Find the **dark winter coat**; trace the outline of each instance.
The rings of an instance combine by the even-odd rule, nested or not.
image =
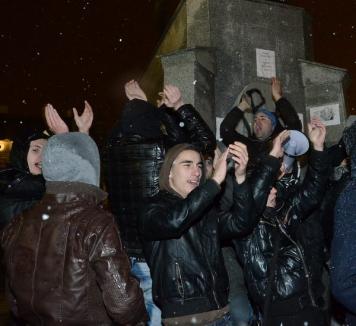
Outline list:
[[[163,318],[174,317],[220,309],[228,305],[229,284],[226,270],[224,265],[220,242],[223,239],[247,235],[253,229],[257,222],[256,215],[253,211],[252,194],[248,183],[238,184],[234,181],[233,190],[234,206],[230,212],[221,211],[214,204],[220,188],[213,180],[209,180],[194,190],[184,199],[175,194],[163,190],[151,199],[140,219],[140,230],[144,239],[144,246],[145,256],[150,268],[153,282],[153,297],[155,302],[161,310]]]
[[[331,281],[332,291],[337,300],[343,304],[353,315],[349,317],[356,323],[356,122],[351,127],[344,131],[344,139],[347,151],[351,159],[351,179],[346,186],[339,197],[336,204],[335,211],[334,234],[332,243],[331,270]]]
[[[321,291],[313,282],[321,278],[321,267],[323,263],[323,258],[313,254],[315,253],[312,235],[315,231],[313,223],[309,224],[307,218],[322,199],[327,179],[326,172],[328,168],[325,152],[312,151],[308,171],[302,185],[294,190],[289,197],[282,202],[277,202],[277,207],[273,209],[267,208],[263,214],[259,223],[251,235],[241,241],[235,242],[237,251],[243,261],[246,280],[251,298],[262,310],[264,305],[269,282],[270,272],[273,258],[277,253],[276,267],[272,278],[271,297],[272,306],[292,298],[296,298],[297,306],[301,309],[306,306],[321,305]],[[268,193],[265,198],[260,197],[261,202],[266,203]],[[279,249],[276,254],[277,239],[279,239]]]
[[[42,138],[47,139],[49,136],[40,132],[31,132],[24,135],[19,135],[13,143],[10,155],[10,167],[0,171],[0,230],[10,222],[11,218],[19,214],[23,211],[29,208],[40,199],[41,199],[45,191],[45,181],[41,175],[33,175],[29,172],[27,160],[27,155],[31,141]]]
[[[130,276],[130,267],[128,259],[121,244],[118,230],[112,215],[104,211],[98,205],[107,195],[97,187],[79,182],[47,182],[47,191],[43,199],[31,209],[13,219],[5,229],[1,239],[1,244],[6,262],[9,288],[12,299],[12,311],[32,325],[112,325],[112,319],[119,325],[131,325],[145,318],[145,309],[142,292],[136,279]]]
[[[243,118],[244,112],[239,109],[240,108],[235,107],[227,114],[220,126],[220,134],[226,146],[236,141],[244,143],[247,147],[249,156],[249,168],[253,168],[258,165],[261,160],[266,156],[271,149],[273,139],[281,132],[285,129],[301,131],[302,125],[294,108],[288,100],[284,98],[281,98],[275,103],[277,116],[281,118],[285,126],[284,128],[277,120],[277,124],[270,137],[263,141],[259,140],[252,134],[251,137],[247,137],[237,132],[235,129],[238,124]]]
[[[124,109],[123,120],[115,127],[110,140],[109,149],[109,197],[112,210],[117,219],[125,247],[130,256],[143,257],[142,246],[138,233],[137,220],[141,210],[145,210],[145,198],[157,194],[159,190],[159,173],[166,151],[175,144],[187,142],[193,144],[196,148],[204,153],[215,151],[216,142],[214,135],[196,110],[190,105],[184,105],[176,111],[169,108],[156,108],[147,102],[140,100],[131,100]],[[138,110],[142,115],[137,115]]]

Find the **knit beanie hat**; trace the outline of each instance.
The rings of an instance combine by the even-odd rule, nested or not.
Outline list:
[[[200,180],[200,184],[205,181],[205,169],[204,160],[199,150],[195,146],[186,143],[182,143],[174,146],[166,153],[165,158],[160,171],[159,180],[159,184],[160,190],[165,190],[171,193],[175,193],[179,196],[170,186],[169,181],[169,177],[170,173],[173,163],[182,151],[191,150],[198,152],[200,155],[203,163],[202,176]]]
[[[264,105],[257,110],[256,114],[261,113],[263,114],[271,121],[272,125],[272,129],[273,131],[276,126],[277,122],[277,118],[275,114],[275,113],[272,112],[268,110],[268,108]]]
[[[50,181],[57,181],[80,182],[89,184],[99,186],[100,172],[100,161],[99,152],[96,144],[92,138],[86,134],[79,132],[69,132],[52,136],[45,147],[42,160],[42,170],[45,180]]]

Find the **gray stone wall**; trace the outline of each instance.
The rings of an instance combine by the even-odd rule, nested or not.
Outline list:
[[[244,86],[253,83],[259,84],[266,98],[271,110],[275,110],[270,92],[270,79],[257,77],[256,49],[275,51],[276,76],[282,80],[284,96],[289,99],[299,113],[303,113],[304,123],[309,119],[306,107],[334,103],[338,103],[340,107],[341,125],[328,127],[328,142],[335,142],[343,128],[346,119],[344,92],[346,71],[319,65],[307,60],[312,60],[312,44],[311,21],[304,9],[274,2],[259,0],[186,0],[185,6],[187,21],[187,49],[176,52],[162,57],[165,82],[173,83],[181,88],[187,102],[193,103],[211,127],[215,131],[215,118],[226,116]]]
[[[283,82],[286,96],[292,101],[298,112],[304,112],[304,98],[300,71],[296,59],[305,58],[307,52],[305,39],[307,23],[304,10],[298,8],[265,1],[251,1],[239,0],[235,1],[225,0],[210,0],[210,18],[212,46],[217,49],[216,58],[217,62],[216,85],[216,111],[218,115],[223,116],[227,113],[237,93],[241,90],[243,86],[257,80],[261,82],[270,83],[267,79],[257,77],[256,68],[256,48],[275,51],[276,63],[276,72]]]

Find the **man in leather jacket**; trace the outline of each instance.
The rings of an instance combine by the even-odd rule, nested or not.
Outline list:
[[[268,193],[260,193],[253,180],[249,180],[255,187],[254,197],[258,212],[262,206],[267,205],[258,225],[251,235],[244,239],[235,242],[237,252],[244,265],[245,276],[251,298],[257,306],[263,318],[263,325],[302,325],[306,323],[310,325],[325,325],[325,317],[319,308],[322,304],[322,293],[316,290],[314,280],[321,277],[321,267],[323,258],[313,256],[313,248],[308,247],[312,240],[308,239],[308,224],[306,219],[322,200],[327,180],[328,163],[327,154],[323,149],[326,131],[324,126],[319,120],[313,119],[308,126],[309,132],[309,138],[313,146],[310,157],[308,171],[303,183],[299,187],[291,185],[283,190],[283,194],[278,194],[275,187]],[[269,163],[263,161],[262,166]]]
[[[46,192],[41,201],[29,210],[12,219],[1,235],[1,241],[6,267],[9,299],[11,308],[14,314],[31,325],[114,325],[133,325],[146,320],[146,314],[142,292],[136,279],[130,275],[130,265],[121,243],[118,230],[112,215],[102,209],[98,204],[106,198],[106,193],[98,188],[100,173],[100,160],[97,146],[89,136],[81,132],[61,134],[51,137],[45,147],[42,162],[43,175],[46,181]]]
[[[120,119],[112,132],[108,151],[109,161],[109,196],[111,207],[119,225],[124,245],[132,265],[132,271],[140,280],[140,284],[144,292],[146,305],[151,319],[149,325],[160,325],[160,311],[153,303],[151,290],[152,284],[149,268],[145,260],[142,250],[142,244],[138,232],[138,217],[141,211],[145,211],[145,198],[155,195],[159,190],[159,171],[164,159],[166,151],[175,144],[186,142],[192,143],[204,152],[213,152],[216,144],[214,135],[196,110],[190,105],[183,103],[179,89],[169,85],[165,86],[163,93],[163,101],[165,105],[157,108],[149,103],[143,91],[136,81],[130,81],[125,86],[125,91],[129,102],[125,105]]]
[[[212,178],[204,182],[203,159],[199,151],[194,146],[187,144],[177,145],[170,149],[166,155],[160,174],[160,192],[150,200],[140,218],[140,229],[144,242],[145,257],[150,267],[153,283],[153,298],[162,312],[164,325],[190,325],[229,325],[228,300],[229,287],[227,274],[223,261],[220,240],[247,235],[253,229],[257,222],[253,207],[252,194],[249,184],[245,182],[245,175],[248,158],[246,147],[240,143],[234,143],[217,161]],[[233,206],[230,212],[219,210],[216,199],[220,191],[220,185],[225,179],[227,168],[226,158],[229,152],[236,163],[233,185]]]

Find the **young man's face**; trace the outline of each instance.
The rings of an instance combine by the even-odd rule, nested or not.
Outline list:
[[[37,175],[42,174],[42,153],[44,146],[47,142],[47,140],[45,139],[38,139],[30,142],[30,145],[29,150],[27,156],[27,161],[30,173],[34,175]]]
[[[264,113],[260,112],[254,116],[254,120],[253,127],[254,133],[257,139],[261,140],[265,140],[267,138],[271,135],[273,130],[272,127],[272,122]]]
[[[186,198],[190,192],[199,186],[202,175],[203,164],[199,153],[195,151],[191,150],[185,150],[179,154],[173,163],[170,171],[169,180],[169,184],[171,188],[184,198]]]

